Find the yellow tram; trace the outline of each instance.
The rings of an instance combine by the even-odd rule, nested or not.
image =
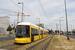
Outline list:
[[[30,43],[30,42],[38,40],[46,37],[49,36],[48,32],[49,31],[44,29],[40,27],[38,27],[38,26],[28,22],[22,22],[18,24],[17,23],[16,34],[15,43]]]

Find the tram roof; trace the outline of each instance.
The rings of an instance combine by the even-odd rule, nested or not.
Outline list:
[[[37,27],[38,27],[38,26],[29,22],[23,22],[16,24],[19,25],[31,25]]]
[[[29,22],[22,22],[17,24],[18,25],[31,25],[37,27],[44,30],[47,30],[43,28],[36,25]]]
[[[44,28],[40,27],[38,27],[42,29]]]

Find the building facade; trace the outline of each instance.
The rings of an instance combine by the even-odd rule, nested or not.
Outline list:
[[[35,24],[38,26],[44,28],[44,24]]]
[[[6,16],[2,16],[4,17],[0,17],[0,34],[8,34],[7,29],[10,24],[10,17]]]

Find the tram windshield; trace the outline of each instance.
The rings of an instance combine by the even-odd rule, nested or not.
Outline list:
[[[29,34],[30,30],[29,32],[29,26],[22,25],[18,25],[16,31],[16,37],[30,37],[30,32]]]

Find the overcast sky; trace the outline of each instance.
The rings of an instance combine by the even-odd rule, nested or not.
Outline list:
[[[36,18],[40,18],[40,23],[44,23],[45,27],[49,28],[50,29],[56,30],[56,22],[57,24],[57,29],[59,29],[59,25],[60,27],[59,22],[60,17],[64,17],[62,18],[61,19],[61,30],[66,30],[66,24],[65,11],[64,4],[64,0],[0,0],[0,7],[1,9],[5,9],[13,11],[17,11],[16,12],[19,10],[21,13],[22,11],[22,4],[18,4],[18,2],[23,2],[24,4],[24,11],[23,11],[25,15],[31,15],[29,16],[25,16],[24,21],[25,22],[29,22],[34,24],[38,24],[39,23],[39,19]],[[68,25],[70,31],[72,27],[72,29],[75,28],[75,22],[74,24],[75,18],[74,19],[75,15],[75,0],[66,0],[67,11],[68,23],[69,27]],[[9,16],[10,18],[10,23],[13,24],[15,19],[16,21],[17,19],[17,15],[16,17],[17,13],[15,13],[6,11],[0,10],[0,16]],[[21,15],[19,18],[19,21],[21,21]],[[45,12],[45,14],[43,10],[44,8]],[[41,2],[42,6],[40,4]],[[13,15],[10,15],[11,14]],[[42,8],[43,7],[43,9]]]

